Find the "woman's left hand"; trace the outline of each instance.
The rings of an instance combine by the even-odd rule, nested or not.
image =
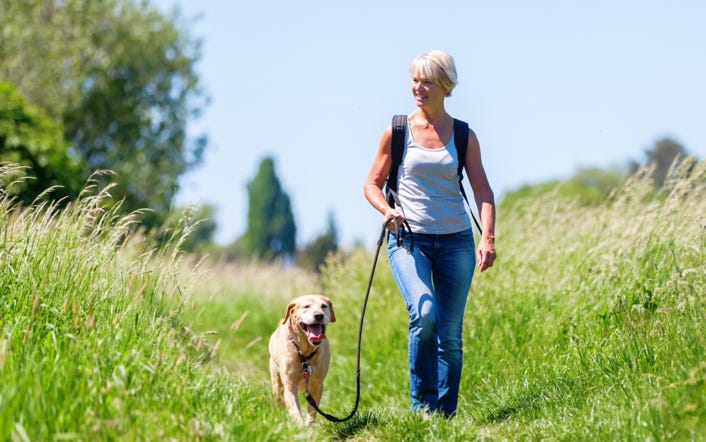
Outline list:
[[[477,263],[482,273],[484,271],[492,266],[497,257],[494,244],[494,238],[483,238],[482,236],[479,246],[477,250]]]

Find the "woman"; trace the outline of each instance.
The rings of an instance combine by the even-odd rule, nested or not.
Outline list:
[[[492,266],[496,256],[494,244],[495,212],[494,196],[482,164],[479,143],[473,131],[469,131],[466,154],[462,160],[474,195],[482,227],[482,232],[476,252],[471,224],[460,189],[457,172],[458,161],[454,141],[454,119],[445,111],[445,98],[450,96],[457,83],[455,64],[452,56],[440,51],[431,51],[416,57],[411,63],[412,93],[417,108],[407,116],[407,131],[403,159],[398,172],[398,202],[391,206],[382,191],[392,164],[391,151],[392,127],[388,126],[383,133],[371,169],[364,186],[364,194],[372,206],[384,215],[390,235],[388,243],[388,257],[395,280],[406,303],[409,315],[409,349],[410,397],[413,410],[427,413],[439,412],[448,417],[456,415],[462,364],[462,321],[476,261],[481,272]],[[412,232],[407,232],[399,227],[406,222]]]

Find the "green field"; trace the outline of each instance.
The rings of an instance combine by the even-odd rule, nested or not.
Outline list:
[[[270,395],[267,342],[292,297],[317,291],[332,298],[337,319],[328,329],[333,356],[321,407],[333,415],[347,416],[355,400],[356,329],[376,245],[331,257],[320,277],[291,267],[197,262],[179,252],[180,231],[168,246],[157,247],[151,238],[131,231],[136,215],[118,216],[106,206],[109,192],[88,189],[79,203],[61,211],[46,203],[20,210],[9,198],[0,199],[0,440],[246,440],[457,441],[478,440],[706,440],[706,162],[684,161],[658,192],[641,173],[631,178],[599,205],[580,204],[549,189],[530,196],[507,198],[498,206],[497,245],[499,258],[492,270],[476,275],[467,306],[464,330],[464,367],[458,417],[426,420],[408,410],[407,315],[382,252],[378,264],[363,331],[360,408],[352,420],[337,424],[320,419],[310,429],[291,423],[285,409],[275,406]]]

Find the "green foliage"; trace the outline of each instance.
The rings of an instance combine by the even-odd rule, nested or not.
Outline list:
[[[558,193],[564,197],[576,199],[577,203],[592,205],[596,205],[600,203],[618,187],[620,183],[624,180],[624,176],[619,171],[615,171],[596,168],[584,168],[578,170],[572,177],[558,185]]]
[[[47,189],[56,186],[51,193],[54,198],[68,197],[74,199],[78,194],[83,184],[80,177],[82,170],[79,160],[73,154],[64,140],[61,127],[55,123],[39,108],[28,103],[11,83],[0,82],[0,163],[16,163],[30,169],[33,177],[19,181],[8,191],[28,205]]]
[[[246,257],[257,259],[272,260],[277,258],[292,257],[296,250],[296,227],[289,197],[283,189],[275,171],[274,158],[266,157],[261,161],[256,175],[247,185],[249,201],[247,230],[242,241],[242,251]]]
[[[189,139],[186,135],[187,121],[199,114],[203,95],[193,66],[200,57],[200,44],[176,25],[177,17],[165,17],[147,2],[128,0],[71,0],[59,2],[31,0],[20,2],[0,1],[0,36],[0,78],[11,80],[30,101],[48,111],[49,115],[62,123],[66,137],[83,164],[82,183],[95,169],[116,171],[114,195],[123,201],[122,208],[126,212],[148,207],[152,210],[144,214],[142,223],[152,227],[161,225],[169,211],[179,176],[200,163],[206,138]]]
[[[513,191],[506,192],[498,203],[498,210],[509,214],[511,213],[515,217],[523,215],[519,211],[524,211],[528,206],[527,202],[544,198],[548,195],[556,193],[556,189],[560,181],[551,181],[530,185],[525,185]]]
[[[639,171],[653,181],[654,188],[659,189],[665,185],[665,180],[671,168],[679,168],[681,162],[688,158],[688,152],[681,144],[670,138],[664,138],[655,142],[654,146],[645,150],[646,161],[641,165],[636,162],[632,162],[625,167],[625,172],[618,169],[583,168],[576,171],[572,177],[563,181],[556,180],[530,185],[526,185],[516,190],[506,193],[503,197],[501,204],[505,210],[515,210],[515,203],[538,198],[551,194],[555,198],[567,202],[571,201],[586,205],[596,205],[601,203],[615,191],[624,181],[628,174],[634,174]]]
[[[556,199],[566,203],[574,202],[583,205],[597,205],[601,203],[614,192],[625,179],[625,174],[617,170],[610,170],[595,168],[583,168],[576,171],[574,175],[568,179],[563,181],[556,180],[523,186],[516,190],[506,193],[500,203],[502,209],[506,211],[518,210],[514,207],[518,202],[520,206],[526,202],[551,195]]]
[[[299,253],[297,257],[297,264],[305,268],[318,273],[329,255],[338,251],[338,245],[337,232],[333,214],[329,213],[327,230],[323,233],[315,238],[312,242],[306,245]]]

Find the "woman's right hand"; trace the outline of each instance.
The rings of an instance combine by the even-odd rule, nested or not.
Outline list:
[[[398,210],[390,208],[385,211],[384,216],[385,221],[387,230],[393,232],[397,232],[404,222],[405,218],[403,214]]]

